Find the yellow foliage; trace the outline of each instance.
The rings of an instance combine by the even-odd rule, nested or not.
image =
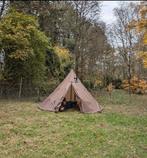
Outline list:
[[[139,93],[143,94],[146,93],[147,89],[147,81],[142,79],[140,79],[135,76],[131,78],[130,83],[130,89],[132,93]],[[124,80],[122,85],[123,89],[128,90],[129,90],[129,84],[128,80]]]
[[[96,79],[94,83],[94,87],[100,86],[102,83],[102,81],[100,80]]]
[[[113,86],[111,82],[107,87],[107,90],[110,94],[112,92],[113,88]]]
[[[143,60],[144,67],[147,68],[147,52],[139,52],[139,58],[142,58]]]
[[[46,48],[48,48],[48,39],[43,32],[39,31],[38,28],[38,24],[36,19],[32,16],[23,14],[24,13],[20,13],[14,10],[9,10],[9,13],[4,16],[1,20],[0,27],[0,50],[1,48],[5,49],[11,59],[23,60],[27,60],[28,58],[29,57],[38,52],[41,54],[41,53],[45,53]]]
[[[70,67],[72,62],[72,58],[71,54],[69,50],[63,47],[58,46],[54,46],[53,49],[55,53],[58,57],[60,62],[60,69],[63,71],[66,67]]]
[[[141,17],[139,21],[132,20],[132,23],[131,21],[128,27],[130,29],[134,28],[137,30],[135,31],[142,32],[143,34],[143,43],[145,47],[147,44],[147,17],[146,19],[147,13],[147,7],[143,1],[140,6],[140,12],[139,10],[140,17]],[[143,60],[144,66],[146,69],[147,67],[147,52],[142,52],[144,53],[139,53],[139,57]]]
[[[70,60],[71,57],[70,52],[68,49],[62,47],[56,46],[54,48],[55,53],[57,54],[61,61],[62,60]]]
[[[146,46],[147,44],[147,32],[144,36],[143,41]]]

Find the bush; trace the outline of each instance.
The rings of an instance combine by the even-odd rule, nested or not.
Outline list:
[[[145,94],[147,91],[147,81],[142,79],[140,79],[134,76],[135,77],[131,78],[130,83],[130,89],[132,93],[139,94]],[[129,85],[128,80],[124,80],[122,85],[123,89],[128,90],[129,90]]]
[[[91,80],[84,80],[83,83],[87,89],[93,89],[94,87],[94,82],[93,84]]]
[[[122,87],[121,88],[122,82],[122,80],[120,79],[114,79],[112,82],[112,83],[115,87],[115,89],[121,89]]]
[[[49,93],[53,92],[53,90],[57,87],[58,83],[58,81],[56,80],[51,80],[53,81],[46,82],[40,90],[41,97],[42,96],[43,96],[46,95],[44,96],[51,94]]]

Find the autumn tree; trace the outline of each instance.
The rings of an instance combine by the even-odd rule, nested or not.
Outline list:
[[[113,55],[111,50],[111,46],[108,43],[107,39],[106,34],[105,24],[99,21],[100,7],[100,2],[96,1],[53,1],[21,1],[21,3],[17,1],[10,1],[10,6],[14,8],[19,12],[22,12],[31,15],[35,16],[38,20],[40,29],[45,32],[46,36],[48,36],[53,46],[57,46],[62,49],[69,49],[70,55],[75,58],[73,63],[72,61],[72,66],[75,67],[76,72],[82,81],[86,77],[94,83],[96,79],[100,78],[97,76],[102,76],[101,79],[105,82],[104,85],[106,85],[106,79],[111,73],[110,65],[113,65],[113,63],[109,64],[109,60]],[[61,60],[59,56],[54,52],[54,48],[52,51],[47,51],[46,59],[46,63],[47,71],[49,78],[54,77],[59,75],[57,74],[65,74],[71,66],[71,62],[67,62],[64,60],[65,64],[61,64]],[[92,74],[96,74],[94,78],[90,78]],[[70,66],[60,66],[63,65],[69,65]],[[64,70],[61,68],[65,67]]]
[[[98,18],[99,20],[100,6],[100,2],[96,1],[89,2],[79,1],[60,1],[62,2],[54,1],[55,2],[47,1],[40,1],[42,2],[37,1],[25,2],[21,3],[14,1],[10,3],[14,7],[19,11],[25,12],[29,14],[37,15],[41,29],[46,33],[46,35],[50,37],[53,45],[57,45],[68,48],[75,58],[74,63],[77,74],[79,71],[79,77],[82,79],[85,74],[82,73],[85,71],[85,66],[89,56],[94,56],[96,62],[95,56],[102,52],[100,47],[104,47],[104,42],[101,42],[101,39],[107,39],[104,32],[99,25]],[[95,66],[95,62],[91,61]],[[86,31],[89,34],[85,34]],[[90,64],[88,64],[91,68]]]
[[[60,62],[60,71],[58,72],[59,74],[59,78],[62,80],[67,74],[70,70],[72,66],[73,62],[73,58],[69,50],[63,47],[59,46],[57,46],[57,45],[53,47],[55,53],[58,57]]]
[[[146,69],[147,67],[147,17],[146,19],[147,13],[147,6],[146,2],[141,2],[139,6],[139,11],[138,13],[139,19],[134,19],[130,22],[129,27],[129,28],[133,29],[131,28],[135,28],[137,32],[142,33],[143,35],[142,40],[143,44],[141,48],[140,46],[140,52],[138,56],[143,60],[144,66]]]
[[[10,82],[10,84],[15,84],[17,85],[21,79],[21,83],[23,79],[23,84],[27,86],[31,86],[40,87],[44,81],[45,77],[45,73],[46,69],[45,64],[45,53],[47,49],[50,49],[50,47],[48,39],[43,32],[39,31],[37,21],[35,17],[23,14],[23,13],[16,12],[15,10],[9,10],[9,11],[2,19],[0,25],[0,49],[4,49],[5,53],[5,62],[4,73],[3,75],[6,80]]]
[[[111,26],[110,33],[112,38],[111,40],[113,44],[115,43],[116,52],[119,53],[119,54],[123,60],[123,67],[124,78],[127,78],[129,83],[130,83],[131,78],[136,72],[135,67],[137,59],[136,58],[136,47],[138,43],[139,39],[139,35],[137,34],[132,30],[129,30],[128,32],[127,26],[132,20],[135,16],[137,18],[138,9],[136,5],[133,3],[126,4],[121,2],[119,7],[114,9],[114,14],[116,17],[116,23],[115,23]],[[129,92],[130,94],[130,89]]]

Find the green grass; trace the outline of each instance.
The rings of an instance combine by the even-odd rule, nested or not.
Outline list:
[[[71,158],[147,158],[147,96],[136,95],[132,95],[130,100],[128,94],[122,91],[114,91],[111,99],[105,92],[98,93],[96,97],[100,104],[103,105],[104,109],[103,113],[91,114],[83,114],[77,111],[72,110],[60,113],[55,113],[42,111],[37,108],[37,102],[29,101],[0,100],[0,158]]]

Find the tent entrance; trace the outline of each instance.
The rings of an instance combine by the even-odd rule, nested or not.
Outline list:
[[[79,102],[79,100],[76,94],[73,85],[72,87],[72,83],[68,90],[65,96],[66,104],[65,109],[71,109],[72,108],[80,110],[79,106],[78,106],[77,102]]]
[[[66,101],[76,101],[76,94],[72,85],[71,85],[67,92],[66,96],[65,97]]]

